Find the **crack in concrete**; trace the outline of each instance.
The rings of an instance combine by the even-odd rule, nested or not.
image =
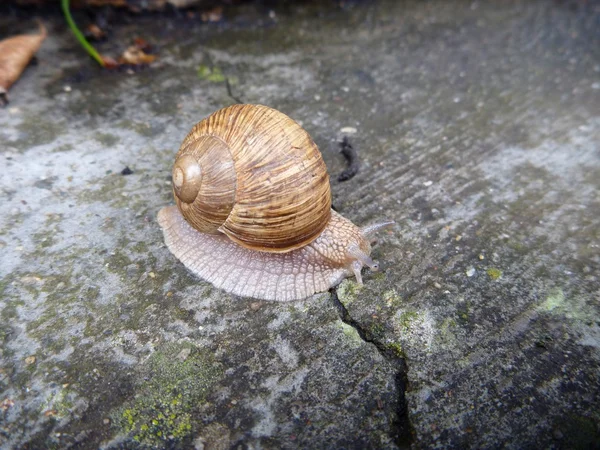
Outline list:
[[[407,375],[408,369],[405,358],[400,357],[394,350],[388,347],[381,342],[368,330],[363,328],[359,322],[351,316],[347,309],[338,298],[336,288],[330,290],[332,302],[337,309],[341,320],[355,329],[362,340],[373,345],[386,361],[392,364],[396,370],[395,383],[398,393],[396,413],[397,417],[395,425],[396,431],[396,435],[392,437],[400,449],[406,449],[410,448],[413,441],[414,431],[408,415],[408,406],[405,394],[408,386],[408,379]]]

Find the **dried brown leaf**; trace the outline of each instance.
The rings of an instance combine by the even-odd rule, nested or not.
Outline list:
[[[223,7],[219,6],[218,6],[202,13],[201,16],[201,20],[205,22],[218,22],[222,20],[223,16]]]
[[[134,45],[141,50],[145,51],[143,52],[148,52],[151,48],[152,47],[150,43],[143,38],[139,37],[138,37],[134,39]]]
[[[150,64],[156,59],[156,55],[151,55],[146,53],[138,47],[134,45],[129,47],[122,55],[119,60],[119,64],[129,64],[133,65]]]
[[[40,22],[40,33],[36,35],[20,35],[11,37],[0,41],[0,97],[7,103],[6,95],[8,90],[18,79],[32,58],[40,47],[47,35],[46,27]]]
[[[118,62],[113,58],[109,56],[100,55],[103,61],[104,65],[104,67],[108,69],[112,69],[116,68],[121,64]]]

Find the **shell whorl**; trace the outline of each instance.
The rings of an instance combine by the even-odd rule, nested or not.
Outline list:
[[[233,241],[247,248],[271,252],[288,252],[314,241],[326,227],[330,217],[331,197],[326,166],[316,145],[305,130],[283,113],[261,105],[233,105],[216,112],[197,124],[183,141],[173,171],[174,192],[177,204],[186,220],[195,228],[206,233],[224,233]]]
[[[201,136],[195,140],[183,145],[177,155],[172,174],[174,196],[178,207],[185,218],[193,227],[202,232],[212,234],[217,233],[219,228],[227,219],[233,208],[235,199],[236,179],[233,161],[228,146],[221,140],[212,136]]]

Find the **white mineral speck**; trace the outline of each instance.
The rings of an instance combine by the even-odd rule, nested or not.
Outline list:
[[[475,268],[471,267],[466,271],[466,275],[469,277],[472,277],[475,273],[476,272]]]

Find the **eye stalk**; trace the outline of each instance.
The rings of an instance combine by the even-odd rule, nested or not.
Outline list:
[[[173,186],[177,196],[182,202],[190,204],[193,203],[197,196],[201,186],[202,180],[202,171],[200,166],[197,161],[193,156],[188,154],[178,158],[174,165],[172,173]]]

